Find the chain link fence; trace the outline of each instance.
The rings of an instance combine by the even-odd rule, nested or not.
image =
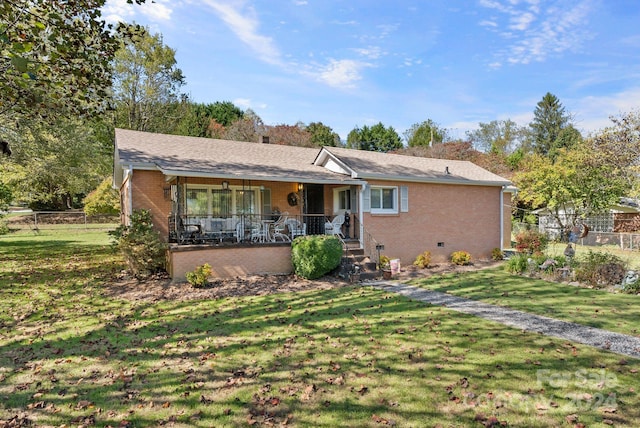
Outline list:
[[[586,236],[578,239],[577,244],[585,246],[596,247],[616,247],[622,250],[640,250],[640,232],[618,232],[597,230],[603,228],[595,221],[589,222],[588,218],[583,223],[589,225],[590,229]],[[546,233],[551,240],[561,242],[562,233],[560,227],[540,227],[536,224],[524,223],[513,223],[512,232],[512,246],[515,246],[514,238],[520,231],[530,229],[537,230]]]

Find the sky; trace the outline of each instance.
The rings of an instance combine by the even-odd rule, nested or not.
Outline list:
[[[393,127],[401,137],[413,125],[431,119],[453,137],[462,139],[480,123],[509,119],[525,127],[532,119],[536,105],[548,91],[555,95],[573,118],[575,125],[585,136],[612,124],[609,117],[635,111],[640,107],[640,2],[636,0],[213,0],[148,0],[143,6],[128,5],[125,0],[107,0],[102,16],[110,22],[136,22],[163,36],[164,43],[176,51],[177,64],[187,79],[182,89],[194,102],[230,101],[244,110],[251,108],[268,125],[320,122],[331,127],[344,141],[352,128],[381,124]]]

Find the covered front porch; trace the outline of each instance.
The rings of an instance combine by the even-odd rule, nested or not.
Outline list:
[[[333,234],[343,239],[358,240],[361,234],[357,225],[359,186],[338,184],[218,179],[202,179],[186,177],[175,177],[166,188],[171,201],[171,209],[167,218],[168,242],[181,245],[204,244],[223,246],[233,245],[289,243],[298,236],[324,234]]]
[[[325,234],[337,235],[343,243],[362,248],[361,238],[362,233],[358,216],[358,198],[360,186],[341,183],[307,183],[300,181],[289,182],[218,178],[188,177],[170,177],[164,189],[166,199],[170,200],[170,211],[166,217],[167,239],[169,243],[168,269],[173,279],[182,280],[186,273],[205,263],[212,265],[214,277],[224,278],[257,274],[288,274],[292,272],[291,259],[291,242],[298,236]]]

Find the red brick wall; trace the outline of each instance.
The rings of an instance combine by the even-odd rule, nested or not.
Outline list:
[[[170,185],[165,181],[165,177],[161,172],[155,171],[150,171],[134,170],[132,178],[132,207],[134,210],[139,209],[150,209],[154,224],[164,238],[166,239],[168,235],[168,218],[171,208],[171,203],[170,198],[165,199],[164,194],[164,187]]]
[[[366,229],[377,241],[385,246],[383,254],[392,258],[399,258],[402,264],[411,264],[420,252],[431,251],[433,262],[442,262],[448,260],[452,252],[460,250],[468,251],[475,259],[491,258],[492,248],[501,247],[500,236],[500,195],[502,189],[498,187],[411,183],[398,183],[392,183],[397,186],[406,185],[409,189],[409,211],[391,215],[383,215],[364,213],[364,224]],[[370,184],[390,185],[390,182],[371,182]],[[445,246],[439,247],[440,241]]]

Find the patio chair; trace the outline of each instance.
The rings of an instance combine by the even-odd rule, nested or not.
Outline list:
[[[330,235],[337,235],[344,238],[342,231],[342,225],[344,224],[345,218],[344,214],[341,214],[334,217],[334,219],[330,222],[325,222],[325,234]]]
[[[275,222],[273,226],[273,231],[272,240],[276,242],[279,238],[283,241],[291,241],[290,237],[286,233],[287,226],[286,222],[288,218],[288,212],[284,211],[280,216]]]
[[[199,242],[202,238],[202,228],[200,224],[192,223],[188,223],[180,216],[177,223],[178,227],[177,234],[178,242],[181,244],[191,243],[195,243]]]
[[[285,222],[291,240],[298,236],[302,236],[306,235],[306,223],[302,223],[298,220],[294,218],[288,218]]]
[[[262,229],[260,224],[255,224],[247,219],[242,219],[236,223],[236,231],[235,235],[238,243],[239,242],[245,241],[247,238],[252,241],[258,240],[260,238]]]

